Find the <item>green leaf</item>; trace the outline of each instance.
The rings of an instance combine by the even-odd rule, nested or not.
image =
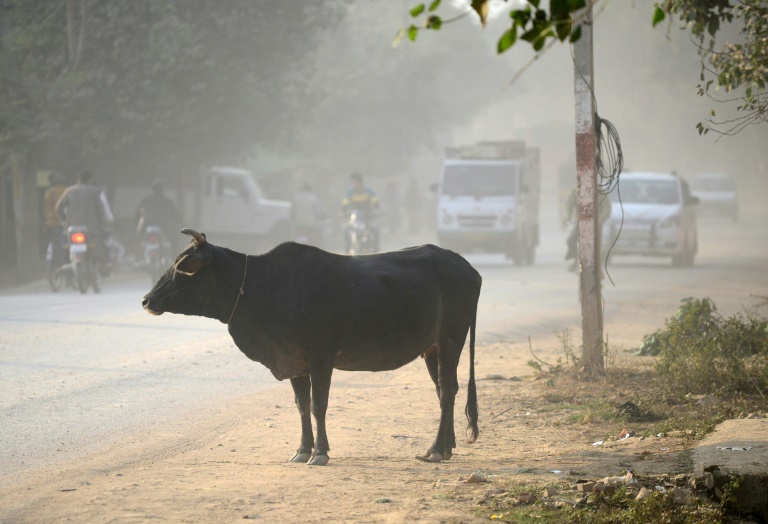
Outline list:
[[[713,108],[712,110],[711,108],[710,113],[712,117],[716,116],[715,110]]]
[[[707,29],[710,35],[714,37],[718,31],[719,29],[719,19],[715,18],[711,18],[709,22]]]
[[[521,35],[520,38],[525,41],[530,42],[534,50],[538,51],[542,49],[548,37],[555,35],[551,28],[551,24],[547,21],[535,20],[532,28]]]
[[[426,7],[423,3],[413,7],[410,11],[410,13],[412,17],[416,17],[423,13]]]
[[[654,27],[660,23],[665,19],[665,14],[664,10],[660,7],[657,7],[654,12],[652,25]]]
[[[419,29],[415,25],[411,25],[408,29],[407,33],[410,40],[414,42],[416,41],[417,36]]]
[[[519,10],[514,10],[510,11],[510,15],[518,26],[522,28],[527,24],[531,17],[531,12],[530,8]]]
[[[565,20],[559,20],[555,22],[555,27],[558,39],[561,41],[563,41],[570,36],[572,28],[572,22],[569,18]]]
[[[570,42],[573,43],[577,42],[580,39],[581,35],[581,25],[577,25],[573,30],[570,37]]]
[[[435,0],[429,5],[428,10],[428,11],[432,12],[436,10],[439,6],[441,2],[441,0]]]
[[[497,44],[497,53],[500,54],[504,52],[514,45],[517,39],[517,31],[515,25],[513,27],[504,32]]]
[[[570,16],[571,10],[570,0],[550,0],[550,10],[552,18],[561,18]]]
[[[540,51],[544,47],[547,38],[555,35],[551,30],[541,35],[541,37],[535,40],[532,44],[535,51]]]
[[[439,30],[442,25],[442,20],[440,16],[435,15],[431,15],[427,20],[426,24],[426,28],[430,29]]]

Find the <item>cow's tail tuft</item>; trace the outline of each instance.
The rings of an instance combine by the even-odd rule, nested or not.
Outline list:
[[[470,443],[475,442],[479,434],[478,421],[478,408],[474,369],[475,351],[475,335],[477,311],[477,306],[475,310],[470,328],[470,348],[469,381],[467,391],[467,402],[465,412],[468,422],[467,429],[471,431],[468,441]]]

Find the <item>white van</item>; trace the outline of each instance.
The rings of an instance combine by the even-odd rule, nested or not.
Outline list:
[[[482,142],[476,145],[449,149],[442,168],[438,192],[439,196],[437,223],[438,242],[442,247],[463,252],[478,250],[503,253],[517,264],[532,264],[535,256],[535,249],[539,241],[538,216],[539,194],[539,151],[535,148],[528,148],[520,141],[508,142]]]

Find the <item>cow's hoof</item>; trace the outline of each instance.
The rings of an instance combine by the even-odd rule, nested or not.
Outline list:
[[[329,460],[328,455],[315,454],[317,455],[312,456],[311,460],[309,460],[308,465],[313,466],[324,466],[328,464]]]
[[[290,460],[290,462],[301,463],[306,463],[310,460],[311,456],[311,453],[307,452],[297,452]]]
[[[452,457],[452,453],[451,451],[447,451],[442,453],[442,460],[450,460]]]
[[[423,456],[416,456],[416,459],[426,462],[433,463],[441,462],[443,459],[443,455],[440,453],[434,452],[430,454]]]

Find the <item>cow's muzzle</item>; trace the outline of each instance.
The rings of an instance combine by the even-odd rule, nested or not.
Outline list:
[[[150,306],[150,300],[149,295],[145,295],[142,300],[142,305],[145,310],[149,313],[153,315],[160,316],[163,312],[161,311],[157,311],[153,310]]]

